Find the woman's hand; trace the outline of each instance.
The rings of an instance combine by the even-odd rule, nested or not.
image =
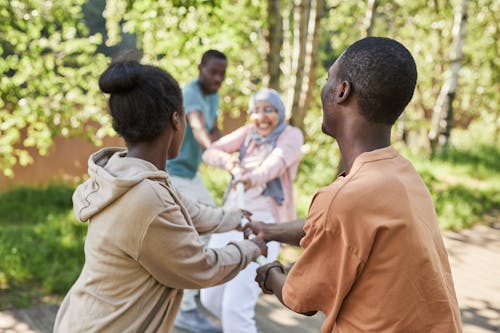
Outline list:
[[[242,209],[240,209],[242,216],[241,215],[241,220],[246,219],[246,224],[244,225],[239,224],[235,229],[235,230],[240,231],[244,231],[247,225],[252,221],[251,219],[252,213],[249,211]]]
[[[235,188],[238,183],[242,183],[244,186],[245,190],[249,189],[251,185],[250,176],[247,174],[248,170],[244,168],[239,165],[239,161],[238,159],[237,164],[237,165],[233,167],[230,171],[230,172],[233,176],[232,188]]]
[[[248,175],[243,174],[243,175],[233,181],[232,186],[234,189],[236,186],[236,184],[241,183],[244,185],[245,190],[247,190],[251,187],[251,183],[250,176]]]
[[[238,168],[240,168],[240,163],[239,159],[235,158],[233,158],[225,164],[225,169],[231,173],[231,174],[235,174],[233,172],[233,169]]]
[[[251,241],[257,245],[260,248],[261,254],[262,255],[266,257],[267,257],[268,249],[268,248],[265,241],[262,236],[263,235],[257,235],[257,236],[249,240]]]

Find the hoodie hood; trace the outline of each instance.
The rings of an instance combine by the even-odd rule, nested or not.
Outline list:
[[[88,164],[88,171],[89,179],[77,187],[73,195],[73,211],[76,217],[83,223],[115,201],[137,184],[146,179],[157,180],[164,180],[168,174],[151,163],[141,159],[126,156],[128,150],[121,148],[105,148],[89,156]]]

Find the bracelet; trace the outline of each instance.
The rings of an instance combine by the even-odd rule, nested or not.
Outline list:
[[[266,283],[269,276],[269,272],[274,268],[279,268],[282,274],[286,274],[285,273],[283,266],[282,267],[281,263],[277,263],[273,265],[272,265],[266,269],[265,273],[264,271],[263,279],[261,287],[266,291],[270,293],[273,293],[273,290],[270,290],[268,287],[267,289]]]

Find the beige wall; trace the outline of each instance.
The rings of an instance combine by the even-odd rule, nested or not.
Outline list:
[[[41,156],[32,148],[30,152],[35,162],[25,167],[17,165],[13,168],[14,174],[13,178],[6,177],[0,172],[0,190],[6,190],[20,185],[33,186],[41,186],[56,182],[64,182],[68,181],[72,182],[79,181],[87,172],[87,161],[90,154],[101,149],[82,139],[78,138],[56,138],[55,143],[50,153],[45,156]],[[246,115],[242,114],[239,118],[233,118],[225,117],[223,124],[223,129],[224,133],[228,133],[240,126],[245,122]],[[118,137],[104,138],[104,146],[113,146],[124,147],[125,145],[122,139]]]
[[[41,156],[33,149],[29,150],[33,158],[34,163],[24,167],[17,165],[13,168],[14,174],[12,178],[4,176],[0,173],[0,191],[21,185],[45,185],[52,182],[77,181],[87,172],[87,160],[90,154],[100,149],[87,141],[79,138],[64,138],[60,137],[55,139],[54,144],[49,154]],[[104,146],[124,146],[123,140],[120,137],[104,138]]]

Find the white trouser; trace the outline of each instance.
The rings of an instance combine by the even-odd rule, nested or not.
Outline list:
[[[208,190],[203,183],[198,173],[193,179],[174,176],[169,176],[172,183],[183,195],[192,200],[194,200],[203,204],[215,207],[215,204]],[[185,289],[181,305],[181,311],[188,311],[197,308],[197,304],[195,298],[199,291],[195,290]],[[210,235],[204,235],[199,237],[206,246],[210,239]]]
[[[201,302],[210,312],[221,320],[223,332],[234,333],[257,333],[257,329],[255,321],[255,309],[261,290],[255,280],[258,264],[252,262],[233,279],[223,284],[201,290],[200,297]],[[219,248],[224,246],[231,241],[238,241],[243,239],[242,232],[234,231],[231,231],[219,234],[213,234],[209,243],[209,247],[214,248]],[[268,255],[266,261],[269,262],[274,261],[278,256],[280,245],[278,242],[268,242]],[[251,220],[267,222],[262,215],[254,212]]]

